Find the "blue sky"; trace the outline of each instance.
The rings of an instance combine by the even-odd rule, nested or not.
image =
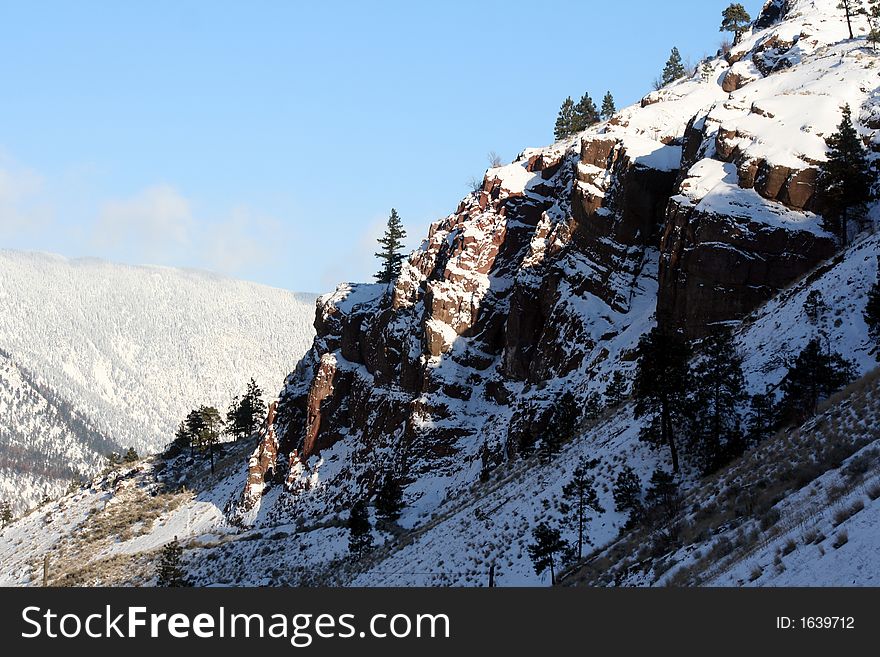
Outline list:
[[[694,60],[717,49],[722,1],[624,2],[481,0],[440,2],[326,2],[152,0],[125,2],[1,1],[0,17],[0,248],[34,249],[127,262],[203,268],[294,290],[325,291],[341,280],[368,280],[374,268],[374,242],[392,206],[400,211],[415,247],[430,222],[453,211],[473,175],[483,175],[489,150],[509,161],[523,148],[551,143],[554,119],[563,98],[589,91],[597,101],[610,89],[621,106],[634,102],[648,91],[674,44]],[[743,3],[754,17],[763,2],[750,0]]]

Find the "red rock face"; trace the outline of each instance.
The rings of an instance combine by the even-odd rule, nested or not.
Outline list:
[[[740,319],[833,254],[837,247],[833,239],[810,231],[776,228],[722,215],[704,213],[674,201],[670,204],[661,245],[660,282],[657,315],[661,323],[681,330],[690,337],[702,337],[713,325]]]
[[[277,407],[277,402],[272,402],[269,407],[265,424],[261,432],[263,436],[254,452],[250,458],[248,464],[247,487],[245,493],[245,504],[252,503],[262,493],[265,482],[271,479],[276,472],[278,461],[278,442],[275,431],[275,423]]]

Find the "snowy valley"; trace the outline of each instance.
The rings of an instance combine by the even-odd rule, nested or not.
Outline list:
[[[13,502],[21,509],[63,492],[71,481],[90,478],[104,467],[106,454],[133,446],[142,454],[157,452],[173,439],[175,428],[191,408],[206,403],[225,409],[234,395],[241,394],[251,376],[269,391],[279,388],[287,370],[306,352],[313,336],[314,298],[205,273],[156,267],[131,267],[94,260],[71,260],[47,254],[0,251],[0,445],[2,498]]]
[[[736,45],[610,118],[545,148],[527,148],[509,165],[493,167],[451,215],[437,221],[391,285],[343,284],[314,302],[288,293],[196,274],[0,253],[0,302],[14,311],[0,315],[0,411],[23,418],[8,443],[46,455],[44,442],[27,443],[29,408],[45,408],[59,437],[49,451],[88,472],[106,441],[155,451],[169,442],[177,420],[198,403],[225,405],[251,375],[277,400],[260,432],[222,445],[214,464],[183,446],[113,469],[0,530],[0,585],[37,585],[46,565],[47,583],[61,585],[153,585],[162,548],[177,538],[183,549],[182,565],[194,585],[485,586],[490,574],[498,586],[878,585],[880,490],[880,353],[865,318],[880,259],[876,201],[860,224],[837,236],[826,219],[831,209],[819,174],[847,104],[868,159],[880,157],[880,57],[865,38],[868,23],[861,18],[852,39],[836,0],[771,0]],[[749,436],[747,445],[711,469],[687,453],[679,472],[671,472],[669,449],[646,442],[654,426],[635,393],[645,335],[657,329],[692,340],[691,368],[699,368],[721,327],[739,355],[744,393],[730,424],[753,427],[757,396],[780,402],[797,362],[812,347],[841,355],[849,369],[845,383],[815,402],[816,410]],[[530,546],[540,525],[557,528],[569,549],[553,570],[537,570]],[[596,496],[578,529],[560,504],[576,477],[588,477]],[[567,403],[577,417],[563,443],[544,450],[550,428]],[[364,513],[372,549],[352,554],[354,508]],[[634,478],[637,502],[628,513],[616,491],[625,472]],[[401,489],[399,518],[382,512],[389,480]],[[650,488],[661,491],[659,473],[675,483],[642,519]],[[41,388],[66,392],[63,405]]]

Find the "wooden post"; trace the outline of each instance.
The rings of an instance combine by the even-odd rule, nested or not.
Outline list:
[[[48,587],[48,578],[49,558],[48,554],[44,555],[43,568],[43,587]]]
[[[489,576],[488,587],[492,588],[495,587],[495,564],[493,563],[490,567],[489,572]]]

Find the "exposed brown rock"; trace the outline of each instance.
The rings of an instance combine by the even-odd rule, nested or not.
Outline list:
[[[714,324],[740,319],[834,253],[837,247],[833,239],[802,230],[778,228],[734,218],[699,212],[693,208],[673,202],[670,206],[661,248],[660,283],[657,315],[662,324],[682,330],[690,337],[701,337]]]

